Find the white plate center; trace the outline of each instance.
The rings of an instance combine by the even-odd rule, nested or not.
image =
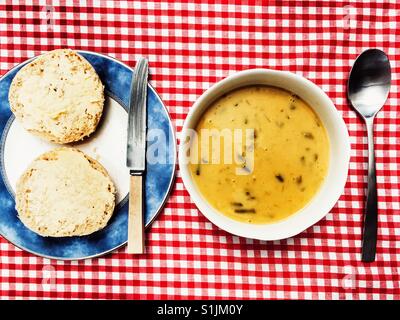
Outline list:
[[[126,153],[127,127],[128,115],[124,108],[116,101],[110,97],[106,96],[103,114],[102,118],[96,131],[89,137],[80,142],[68,145],[76,148],[84,152],[101,163],[106,169],[111,177],[116,187],[117,191],[116,204],[120,202],[127,196],[129,189],[129,171],[126,166]],[[5,141],[4,150],[4,166],[6,177],[8,181],[8,186],[15,194],[16,184],[19,178],[33,160],[43,153],[52,149],[63,146],[48,142],[31,134],[25,130],[16,119],[10,125]]]

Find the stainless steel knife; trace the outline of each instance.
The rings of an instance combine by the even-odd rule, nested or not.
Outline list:
[[[146,124],[147,120],[147,91],[148,69],[148,61],[144,58],[140,58],[137,62],[132,79],[128,118],[127,147],[127,159],[126,164],[130,172],[129,214],[128,219],[128,253],[139,254],[144,253],[144,245],[143,196],[143,177],[146,167],[146,132],[147,128]]]

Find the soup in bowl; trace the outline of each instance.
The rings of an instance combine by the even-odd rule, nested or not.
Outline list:
[[[259,69],[254,69],[237,73],[221,81],[205,92],[195,103],[185,121],[180,146],[179,160],[182,179],[193,200],[200,210],[208,219],[221,228],[237,235],[264,240],[272,240],[290,237],[304,230],[325,216],[336,202],[342,192],[347,176],[349,157],[349,139],[345,124],[331,101],[321,89],[306,79],[287,72]]]

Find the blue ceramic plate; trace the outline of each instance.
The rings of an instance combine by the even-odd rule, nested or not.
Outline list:
[[[93,136],[74,146],[96,157],[95,150],[99,149],[102,156],[99,160],[109,172],[117,187],[118,192],[116,209],[107,226],[103,229],[88,236],[57,238],[40,236],[25,227],[19,219],[15,207],[15,183],[17,178],[31,161],[44,151],[58,146],[43,141],[31,135],[21,128],[11,112],[8,100],[9,87],[13,78],[20,68],[34,59],[29,60],[15,67],[0,79],[0,132],[1,136],[0,147],[1,174],[0,183],[0,234],[18,247],[37,255],[54,259],[73,260],[95,257],[105,254],[127,243],[127,228],[128,208],[127,195],[129,183],[129,176],[125,164],[126,135],[127,115],[130,87],[133,70],[126,65],[110,57],[92,52],[79,51],[93,66],[103,82],[107,98],[101,123]],[[158,141],[158,153],[163,154],[162,161],[148,161],[145,179],[145,223],[148,227],[162,209],[173,184],[176,164],[176,151],[174,131],[166,108],[153,88],[149,85],[147,102],[148,118],[147,129],[162,135],[166,139]],[[152,141],[148,140],[148,150]]]

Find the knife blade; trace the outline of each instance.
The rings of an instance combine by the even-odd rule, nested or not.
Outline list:
[[[127,148],[127,159],[126,164],[130,171],[130,175],[140,175],[145,171],[146,165],[146,161],[145,157],[146,151],[146,131],[147,127],[146,123],[147,119],[147,112],[146,108],[147,92],[148,66],[148,60],[145,58],[140,58],[137,62],[131,84],[131,94],[129,106],[128,121]]]

